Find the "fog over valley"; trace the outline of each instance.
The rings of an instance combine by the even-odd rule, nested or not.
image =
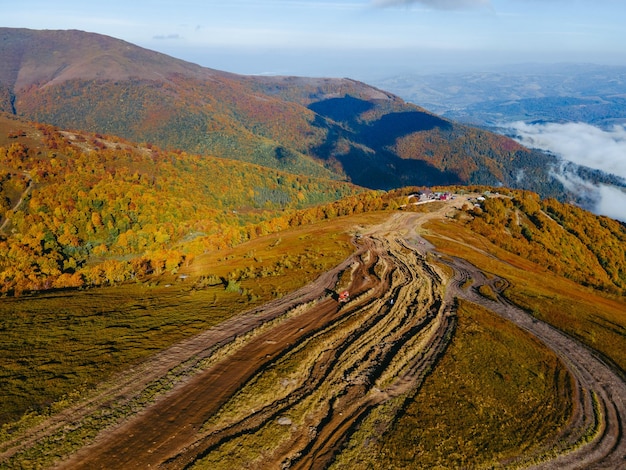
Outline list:
[[[396,93],[405,99],[452,120],[486,128],[511,136],[527,147],[543,150],[559,157],[562,163],[553,169],[554,175],[567,189],[579,195],[583,205],[598,214],[606,215],[622,221],[626,220],[626,197],[625,193],[626,161],[626,67],[579,63],[560,63],[550,64],[528,63],[464,73],[414,74],[396,75],[374,82],[377,86]],[[526,176],[519,173],[518,179]]]
[[[610,216],[626,223],[626,128],[622,125],[615,125],[606,130],[592,125],[580,122],[560,123],[529,123],[518,121],[504,126],[512,131],[523,145],[548,151],[569,162],[621,177],[622,187],[616,185],[596,184],[583,178],[568,170],[565,164],[555,170],[555,176],[572,192],[585,192],[593,205],[590,209],[599,214]]]

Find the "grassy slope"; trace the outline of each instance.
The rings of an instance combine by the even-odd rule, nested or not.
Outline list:
[[[365,215],[346,225],[343,219],[299,228],[259,238],[235,248],[199,256],[191,267],[180,271],[191,276],[183,281],[171,274],[142,283],[121,285],[117,287],[55,292],[20,298],[3,298],[0,302],[0,355],[3,359],[0,380],[0,423],[12,422],[28,410],[45,412],[47,406],[67,394],[91,387],[132,363],[172,344],[212,326],[237,313],[299,287],[344,259],[352,250],[345,228],[360,220],[365,221],[371,216]],[[227,292],[227,279],[237,279],[251,265],[259,275],[239,281],[243,293]],[[207,278],[217,278],[215,282],[207,282]]]
[[[403,412],[392,428],[366,446],[353,444],[339,458],[332,469],[413,469],[486,467],[532,451],[554,435],[569,417],[571,408],[570,385],[566,372],[553,353],[521,330],[479,306],[463,302],[458,311],[459,323],[453,340],[441,361],[419,391],[406,404]]]
[[[429,226],[433,233],[431,238],[442,252],[467,259],[486,272],[491,272],[508,280],[511,284],[505,293],[510,299],[539,318],[576,337],[601,353],[620,367],[622,371],[626,371],[626,302],[623,296],[604,294],[592,288],[583,286],[547,270],[545,266],[525,259],[500,248],[484,238],[456,223],[450,222],[437,222]],[[450,243],[450,235],[462,243]],[[485,256],[484,252],[495,254],[497,258]],[[446,234],[446,238],[440,237],[435,234]]]
[[[568,419],[571,407],[570,383],[562,366],[551,352],[525,333],[480,307],[464,302],[459,308],[459,325],[453,341],[446,354],[420,391],[406,405],[405,412],[391,429],[378,440],[364,447],[356,441],[338,459],[334,468],[431,468],[486,467],[515,458],[521,449],[527,454],[553,436]],[[624,371],[626,367],[626,323],[624,298],[599,291],[550,272],[545,266],[525,259],[501,248],[471,230],[462,218],[427,223],[428,237],[442,253],[467,259],[486,272],[500,276],[511,282],[504,294],[537,317],[576,337],[598,351]],[[508,246],[501,233],[499,244]],[[537,246],[546,240],[534,241]]]
[[[341,218],[263,237],[230,250],[200,256],[184,272],[192,276],[183,282],[174,277],[163,278],[157,283],[68,292],[22,299],[4,299],[0,306],[12,323],[2,322],[2,333],[9,374],[1,379],[12,387],[5,390],[3,420],[10,421],[27,409],[45,410],[49,403],[78,388],[92,386],[127,365],[176,340],[192,334],[258,302],[262,302],[297,287],[345,257],[351,250],[346,231],[356,224],[373,223],[387,214],[368,214],[357,217]],[[405,412],[393,429],[364,450],[359,444],[347,449],[336,462],[339,469],[345,461],[350,469],[360,460],[363,468],[425,468],[483,464],[514,457],[521,441],[527,450],[544,441],[562,425],[569,412],[568,381],[554,355],[518,329],[470,303],[460,305],[459,326],[452,345],[423,388],[406,405]],[[506,294],[539,317],[579,336],[623,368],[626,363],[623,309],[623,299],[600,293],[549,272],[543,267],[500,249],[459,222],[452,219],[429,224],[430,237],[444,253],[468,259],[483,270],[500,275],[512,283]],[[226,289],[228,278],[240,284],[241,293],[229,293]],[[24,345],[33,350],[33,355],[24,356]],[[58,342],[59,334],[71,341]],[[8,315],[20,308],[19,315]],[[481,249],[497,256],[487,256]],[[249,266],[261,268],[250,272]]]

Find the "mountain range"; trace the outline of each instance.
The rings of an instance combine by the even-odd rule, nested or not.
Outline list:
[[[603,128],[626,122],[626,68],[622,66],[571,63],[561,64],[521,64],[489,70],[462,73],[414,74],[393,76],[377,80],[374,84],[399,95],[410,102],[418,103],[431,111],[459,122],[486,127],[500,126],[504,123],[518,121],[583,122]]]
[[[459,124],[438,116],[383,90],[349,79],[290,77],[244,76],[206,68],[138,47],[115,38],[78,31],[58,31],[0,28],[0,60],[4,65],[0,71],[0,110],[31,120],[65,128],[118,136],[137,142],[144,142],[163,148],[246,161],[298,174],[342,180],[373,189],[387,189],[411,185],[462,184],[484,184],[523,188],[563,199],[575,199],[550,173],[557,159],[539,151],[527,149],[509,138],[474,127]]]

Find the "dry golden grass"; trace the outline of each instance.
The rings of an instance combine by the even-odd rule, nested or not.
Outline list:
[[[259,238],[233,249],[203,255],[178,273],[190,276],[183,281],[176,276],[110,288],[59,292],[16,299],[4,299],[0,305],[3,366],[0,421],[11,422],[30,409],[42,414],[67,406],[86,390],[117,372],[185,337],[189,337],[248,308],[284,294],[303,285],[346,258],[353,250],[350,239],[354,226],[374,224],[388,217],[390,213],[373,213],[314,224]],[[417,393],[379,405],[362,423],[363,435],[378,435],[378,440],[363,440],[358,431],[336,460],[333,468],[449,468],[487,466],[516,457],[521,452],[530,453],[562,427],[569,417],[571,403],[569,378],[553,354],[523,331],[476,305],[460,303],[458,329],[444,357]],[[450,219],[427,224],[428,237],[443,254],[465,258],[483,270],[510,281],[504,295],[536,316],[581,339],[626,370],[626,319],[623,299],[599,293],[552,274],[540,266],[502,250]],[[297,350],[250,383],[218,419],[227,421],[237,414],[237,406],[256,406],[281,378],[298,383],[309,368],[314,350]],[[248,464],[272,451],[264,443],[280,442],[288,437],[288,429],[270,422],[247,446],[219,449],[232,456],[230,467]],[[386,432],[374,432],[379,422],[395,422]],[[298,410],[290,418],[297,422],[304,410]],[[404,410],[395,421],[393,417],[399,408]],[[332,393],[332,389],[321,389],[318,393]],[[4,427],[7,437],[13,427]],[[485,288],[483,296],[494,295]]]
[[[205,330],[245,310],[300,287],[343,260],[353,251],[348,230],[356,224],[377,220],[380,213],[348,218],[342,218],[286,231],[276,235],[259,238],[230,250],[200,256],[191,266],[181,269],[177,275],[166,275],[141,283],[133,283],[113,287],[53,292],[19,298],[3,298],[0,304],[0,355],[4,361],[0,379],[0,424],[12,423],[26,412],[49,413],[49,407],[64,397],[76,397],[133,363],[139,361],[176,342]],[[240,289],[231,290],[219,280],[247,270],[264,273],[238,281]],[[208,277],[218,280],[213,284],[201,281]],[[179,277],[182,273],[190,276],[183,281]]]
[[[486,468],[539,447],[566,423],[571,409],[570,384],[568,374],[553,353],[518,328],[479,306],[462,302],[458,311],[459,321],[456,333],[445,355],[419,391],[405,402],[403,412],[392,427],[378,439],[364,442],[357,435],[331,468],[336,469],[419,469],[444,468]],[[361,426],[370,429],[376,426],[378,416],[374,412]]]
[[[592,288],[588,288],[552,273],[542,266],[500,249],[482,237],[465,229],[460,225],[450,221],[444,222],[438,221],[427,224],[430,234],[429,238],[441,252],[466,259],[484,271],[495,274],[508,280],[511,285],[503,292],[508,298],[540,319],[579,339],[603,354],[626,372],[626,302],[623,297],[602,293]]]

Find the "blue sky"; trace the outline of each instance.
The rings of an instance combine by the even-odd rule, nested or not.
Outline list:
[[[626,0],[233,0],[139,0],[77,1],[21,0],[3,8],[0,26],[40,29],[76,29],[105,34],[205,66],[239,73],[344,76],[360,79],[374,78],[406,72],[424,73],[484,68],[510,63],[531,62],[588,62],[626,65]]]

